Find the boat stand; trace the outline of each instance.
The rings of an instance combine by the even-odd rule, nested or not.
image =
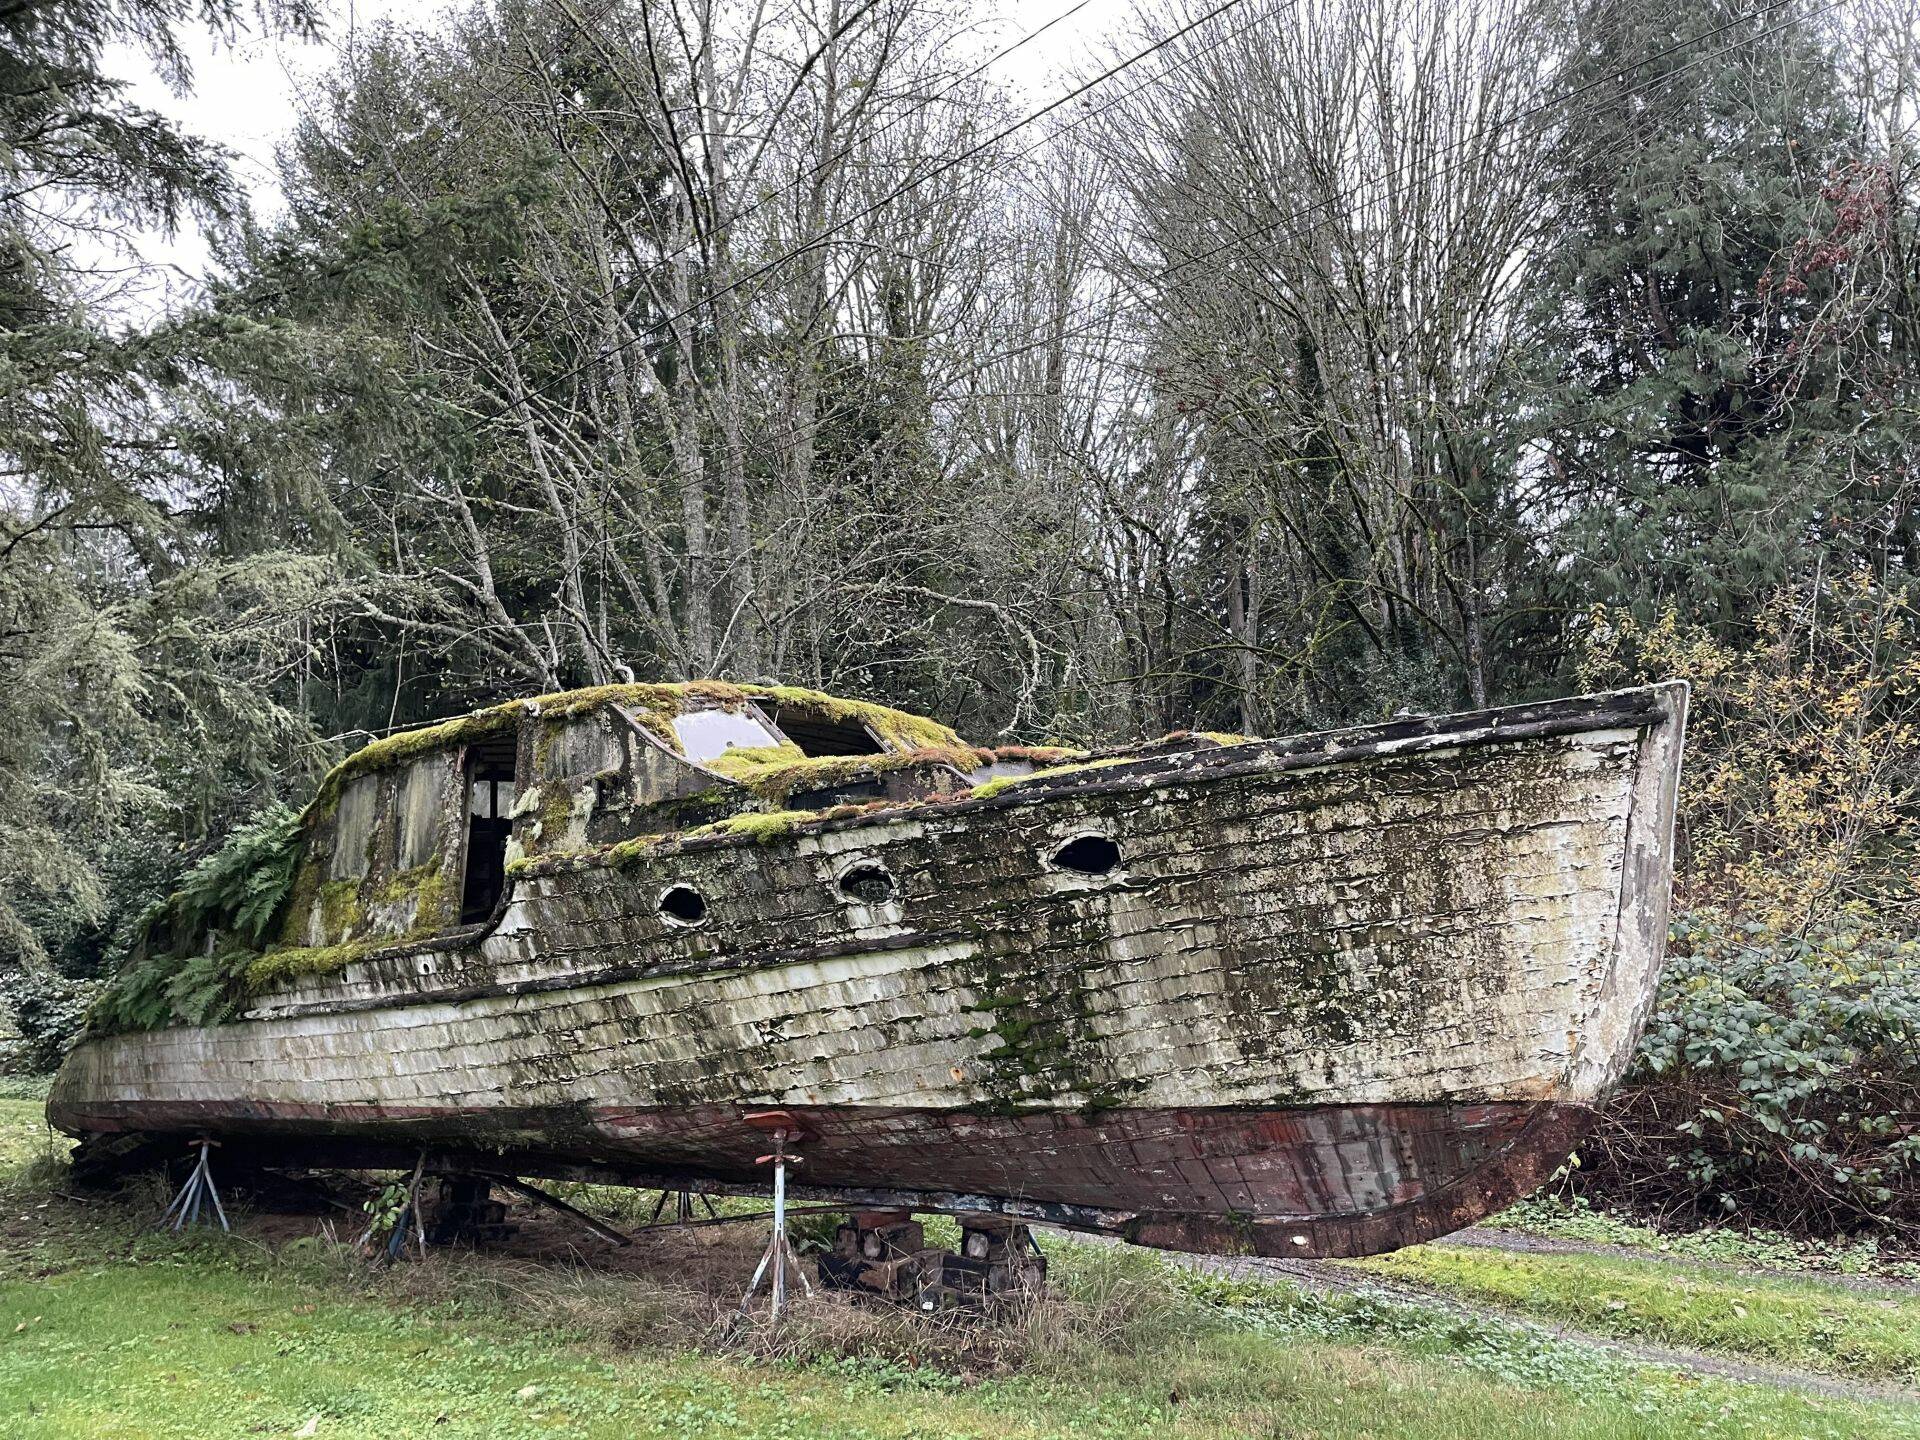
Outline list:
[[[773,1166],[773,1194],[774,1202],[772,1234],[740,1306],[727,1328],[729,1335],[747,1316],[752,1302],[765,1280],[769,1283],[771,1300],[770,1322],[777,1323],[786,1302],[788,1269],[797,1277],[809,1299],[814,1293],[787,1232],[786,1175],[787,1166],[800,1163],[801,1157],[787,1153],[788,1144],[798,1144],[808,1137],[805,1130],[787,1111],[749,1113],[745,1122],[773,1138],[773,1152],[757,1157],[756,1163]]]
[[[210,1169],[209,1154],[221,1144],[204,1136],[192,1142],[190,1148],[197,1147],[198,1156],[188,1178],[163,1215],[159,1226],[178,1232],[199,1220],[203,1205],[210,1202],[210,1214],[216,1218],[223,1232],[230,1232],[230,1226]]]
[[[646,1224],[650,1226],[661,1223],[661,1217],[670,1198],[675,1202],[676,1216],[669,1224],[687,1224],[695,1220],[694,1203],[696,1197],[704,1206],[710,1219],[719,1218],[719,1213],[711,1198],[705,1194],[686,1190],[662,1190]]]
[[[1045,1291],[1047,1263],[1027,1225],[996,1214],[968,1213],[956,1216],[962,1232],[959,1252],[926,1246],[923,1226],[904,1210],[855,1211],[837,1230],[833,1249],[819,1258],[820,1278],[824,1286],[877,1296],[927,1312],[950,1310],[984,1311],[1034,1298]]]

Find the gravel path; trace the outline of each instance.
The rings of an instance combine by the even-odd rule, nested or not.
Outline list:
[[[1319,1261],[1167,1254],[1164,1260],[1232,1278],[1279,1280],[1322,1294],[1369,1295],[1463,1318],[1526,1325],[1562,1340],[1620,1356],[1634,1363],[1657,1365],[1736,1382],[1786,1389],[1847,1401],[1920,1403],[1920,1387],[1820,1374],[1712,1352],[1617,1337],[1570,1326],[1565,1323],[1467,1300],[1397,1279],[1389,1280],[1333,1262]],[[1453,1237],[1450,1242],[1491,1249],[1505,1248],[1540,1253],[1543,1249],[1577,1247],[1580,1253],[1621,1253],[1643,1259],[1646,1253],[1623,1247],[1588,1246],[1521,1235],[1526,1244],[1504,1247],[1498,1240],[1514,1232],[1476,1231]],[[1076,1234],[1073,1238],[1090,1243],[1118,1243]]]

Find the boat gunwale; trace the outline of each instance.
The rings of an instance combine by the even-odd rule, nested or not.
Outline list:
[[[1093,797],[1172,787],[1192,781],[1208,782],[1419,754],[1435,750],[1531,740],[1623,728],[1640,729],[1671,722],[1673,691],[1686,689],[1685,682],[1671,681],[1656,685],[1550,701],[1380,723],[1129,759],[1122,750],[1089,753],[1089,760],[1063,767],[1055,776],[1038,771],[993,794],[926,797],[843,815],[826,812],[796,820],[787,835],[824,834],[929,814],[943,816],[1013,808],[1061,797]],[[617,853],[626,841],[529,860],[513,873],[516,881],[624,866]],[[768,843],[752,834],[719,832],[692,836],[663,835],[650,854],[680,854]]]

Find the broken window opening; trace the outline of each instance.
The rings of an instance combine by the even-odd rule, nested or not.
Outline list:
[[[672,724],[684,755],[690,760],[704,763],[717,758],[734,748],[756,749],[778,746],[781,737],[766,726],[757,709],[748,706],[734,711],[715,709],[689,711],[674,717]]]
[[[460,918],[461,925],[481,922],[491,916],[504,894],[506,855],[516,791],[517,738],[511,734],[488,739],[469,746],[466,757],[467,799],[467,841]]]
[[[809,758],[882,754],[886,749],[874,734],[863,723],[834,721],[792,706],[778,706],[774,714],[774,724]]]
[[[1119,848],[1113,840],[1100,835],[1084,835],[1072,839],[1054,853],[1053,862],[1057,867],[1083,874],[1098,876],[1108,874],[1118,866],[1121,858]]]

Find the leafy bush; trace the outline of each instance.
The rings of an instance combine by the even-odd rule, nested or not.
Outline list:
[[[1599,610],[1592,617],[1579,667],[1581,681],[1594,688],[1683,677],[1691,682],[1686,769],[1679,799],[1677,889],[1690,903],[1722,906],[1781,929],[1796,929],[1864,903],[1883,916],[1917,909],[1914,858],[1920,839],[1920,606],[1904,587],[1891,587],[1856,569],[1771,595],[1737,641],[1683,620],[1670,610],[1644,625],[1627,612]]]
[[[1855,916],[1797,935],[1775,935],[1707,911],[1679,919],[1655,1008],[1627,1084],[1611,1106],[1576,1182],[1582,1189],[1652,1215],[1741,1216],[1798,1230],[1830,1234],[1878,1221],[1920,1218],[1920,1017],[1920,943],[1881,934]]]
[[[241,1002],[245,967],[256,958],[293,886],[299,853],[300,812],[276,802],[234,832],[223,845],[186,873],[176,891],[145,913],[120,968],[87,1017],[96,1032],[152,1028],[178,1020],[200,1025],[231,1015]]]
[[[19,1036],[0,1048],[0,1069],[15,1069],[28,1074],[43,1074],[55,1069],[84,1028],[89,1004],[100,988],[96,982],[76,981],[49,972],[19,968],[0,970],[0,1010],[9,1012]]]

